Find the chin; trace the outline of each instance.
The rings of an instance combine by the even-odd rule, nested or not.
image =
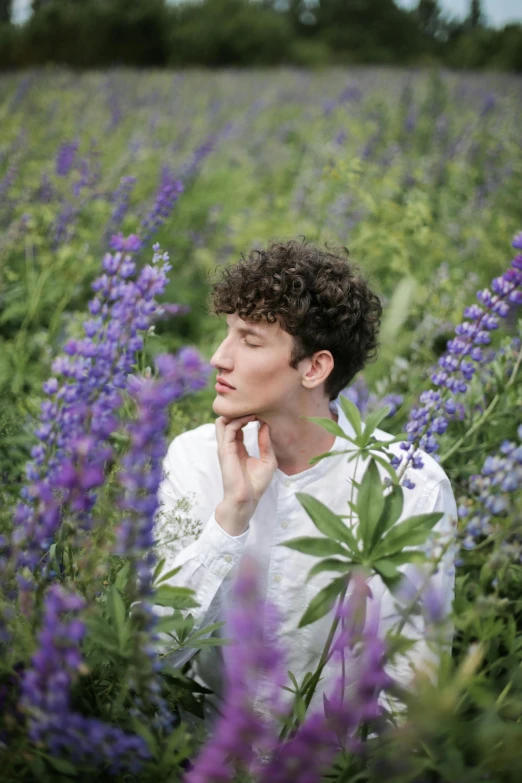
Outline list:
[[[241,416],[250,415],[255,412],[251,410],[243,410],[231,401],[227,400],[225,396],[223,397],[217,395],[213,402],[212,409],[219,416],[223,416],[230,419],[237,418]]]

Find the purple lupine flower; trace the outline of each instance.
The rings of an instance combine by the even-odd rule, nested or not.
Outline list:
[[[154,317],[155,320],[165,320],[169,318],[174,316],[187,314],[191,310],[190,306],[174,303],[162,303],[158,309]]]
[[[216,142],[216,138],[210,135],[203,143],[196,148],[192,154],[192,158],[187,165],[183,167],[180,174],[183,181],[188,181],[192,179],[204,160],[215,147]]]
[[[491,331],[498,327],[499,319],[507,316],[511,305],[517,305],[521,302],[522,284],[522,272],[517,267],[516,258],[505,273],[492,281],[492,291],[485,289],[477,293],[478,305],[474,304],[464,310],[464,316],[469,319],[458,325],[455,330],[456,337],[448,342],[446,352],[439,360],[439,370],[431,375],[432,383],[441,390],[424,391],[420,397],[421,407],[412,408],[406,429],[408,443],[400,444],[407,453],[401,465],[404,469],[413,453],[412,444],[428,453],[435,454],[440,446],[436,437],[446,430],[448,418],[458,407],[453,395],[465,393],[469,381],[475,373],[478,365],[483,366],[494,359],[495,351],[485,355],[481,346],[489,344]],[[520,243],[520,233],[513,239],[513,245],[516,249]]]
[[[491,535],[498,526],[498,519],[507,515],[512,505],[511,500],[522,486],[522,425],[516,430],[520,443],[504,440],[497,453],[491,454],[485,458],[481,472],[470,477],[469,486],[471,495],[460,499],[458,507],[459,518],[467,521],[463,533],[463,548],[472,549],[479,539]]]
[[[370,400],[370,392],[363,375],[359,374],[353,382],[345,389],[341,393],[357,406],[362,416],[364,416]]]
[[[359,745],[355,737],[357,730],[362,723],[371,723],[375,727],[382,714],[379,698],[383,689],[391,686],[391,680],[384,670],[385,658],[385,644],[377,635],[377,612],[367,621],[366,606],[370,591],[363,574],[357,571],[353,576],[353,589],[350,597],[337,608],[336,613],[341,617],[342,630],[332,647],[330,656],[335,659],[339,656],[344,660],[345,652],[349,654],[350,669],[346,677],[343,664],[341,673],[332,686],[330,696],[323,695],[324,711],[315,710],[307,716],[293,737],[278,746],[268,764],[261,768],[260,783],[320,783],[326,770],[331,764],[338,751],[347,747],[357,751]]]
[[[157,492],[162,476],[162,462],[166,449],[164,434],[168,425],[168,405],[188,393],[203,389],[206,385],[211,368],[203,362],[196,350],[186,347],[175,356],[166,354],[158,356],[155,361],[160,375],[160,380],[131,376],[128,381],[128,392],[137,405],[138,413],[137,418],[128,428],[131,446],[129,451],[122,459],[123,470],[119,479],[126,492],[120,506],[129,515],[117,530],[116,553],[130,557],[142,557],[154,544],[154,519],[157,508]],[[143,594],[148,594],[148,588]]]
[[[240,563],[238,575],[232,589],[232,597],[226,620],[226,635],[233,640],[233,644],[224,648],[226,683],[224,705],[213,729],[213,733],[184,779],[185,783],[223,783],[232,779],[234,764],[239,763],[248,767],[256,764],[256,756],[272,752],[277,742],[277,734],[270,720],[255,707],[259,704],[275,718],[283,713],[282,687],[286,682],[284,656],[275,644],[278,622],[274,608],[264,601],[260,595],[258,566],[251,556],[244,556]]]
[[[390,409],[388,417],[394,416],[399,406],[403,404],[404,399],[403,395],[390,393],[379,399],[376,394],[370,392],[363,375],[359,374],[354,381],[345,389],[341,391],[341,394],[351,400],[358,408],[362,416],[372,411],[388,406]]]
[[[86,718],[71,709],[70,697],[71,687],[86,668],[80,650],[80,645],[85,633],[85,627],[78,615],[85,605],[84,599],[77,595],[66,591],[61,586],[52,585],[47,590],[41,628],[38,638],[38,647],[31,660],[31,666],[22,674],[20,708],[28,717],[30,739],[34,743],[44,743],[51,755],[61,756],[66,754],[73,763],[89,763],[98,766],[108,766],[110,772],[115,773],[126,771],[138,772],[145,760],[151,756],[142,737],[129,734],[95,719]]]
[[[174,177],[167,167],[163,167],[159,188],[155,198],[154,204],[151,210],[145,217],[142,222],[143,234],[143,240],[147,241],[154,232],[162,225],[169,216],[180,194],[185,190],[182,181]]]
[[[133,565],[134,571],[128,583],[136,579],[132,601],[131,618],[138,632],[134,638],[136,645],[133,657],[133,666],[129,674],[129,685],[139,696],[134,712],[137,716],[143,703],[154,711],[153,726],[166,729],[171,728],[174,717],[161,696],[155,648],[151,643],[157,618],[149,601],[152,590],[152,570],[156,559],[153,552],[155,517],[158,505],[158,490],[162,475],[162,462],[167,446],[164,435],[168,425],[168,405],[186,394],[205,387],[211,368],[203,362],[195,350],[184,347],[177,356],[165,355],[155,357],[160,379],[130,376],[128,382],[128,391],[137,408],[137,417],[127,428],[126,434],[130,441],[130,450],[121,460],[122,470],[117,479],[124,491],[118,505],[124,512],[124,519],[116,531],[115,553],[126,557]]]
[[[64,177],[68,175],[74,164],[76,155],[79,145],[78,141],[74,141],[70,142],[62,142],[59,148],[56,156],[55,169],[58,176]]]
[[[50,546],[60,524],[62,510],[67,504],[77,517],[79,529],[90,525],[89,515],[96,499],[95,489],[103,483],[103,465],[113,452],[107,441],[118,425],[116,413],[122,401],[121,390],[126,388],[127,378],[135,363],[137,352],[143,347],[140,332],[149,327],[157,307],[155,296],[163,292],[167,282],[168,255],[159,253],[159,246],[154,245],[153,266],[144,266],[135,282],[129,279],[135,272],[135,266],[129,255],[107,253],[103,262],[105,273],[92,284],[98,295],[88,305],[93,318],[84,323],[86,338],[68,341],[64,347],[65,356],[58,357],[53,364],[53,372],[62,378],[52,378],[43,386],[50,398],[43,402],[37,436],[41,443],[32,450],[33,461],[25,468],[30,485],[21,492],[25,503],[20,503],[16,511],[13,541],[18,563],[34,570]]]
[[[71,233],[71,226],[78,213],[78,207],[68,202],[65,202],[62,207],[54,222],[53,235],[53,247],[56,249],[58,245],[66,243],[70,237]]]
[[[106,235],[111,234],[122,222],[128,210],[131,193],[138,179],[132,176],[124,176],[121,179],[117,189],[113,194],[111,200],[115,204],[108,223],[106,231]]]
[[[49,203],[53,198],[55,192],[50,178],[47,173],[43,173],[41,178],[40,185],[37,192],[36,197],[41,201],[45,203]]]

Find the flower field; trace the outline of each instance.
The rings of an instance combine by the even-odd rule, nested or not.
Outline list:
[[[0,76],[0,647],[0,781],[167,781],[171,783],[295,783],[375,781],[425,783],[518,783],[522,761],[522,215],[521,79],[515,76],[358,68],[329,70],[138,72],[127,70],[84,74],[46,70]],[[223,324],[205,310],[213,270],[268,242],[300,236],[347,247],[385,304],[379,355],[339,398],[356,434],[351,446],[370,461],[349,516],[358,518],[357,533],[348,535],[340,518],[318,503],[305,507],[326,543],[301,545],[316,570],[332,570],[332,582],[302,620],[314,623],[336,602],[336,621],[317,670],[301,683],[288,675],[273,609],[263,604],[255,561],[244,559],[233,594],[223,654],[228,670],[224,711],[211,730],[204,719],[207,691],[192,676],[191,667],[171,667],[168,652],[222,643],[207,629],[194,626],[192,591],[182,586],[157,549],[157,492],[168,442],[182,432],[213,420],[209,360],[223,336]],[[430,536],[437,514],[397,522],[423,452],[436,456],[451,480],[457,502],[453,651],[443,643],[448,631],[437,594],[423,588],[405,596],[399,567],[415,559],[433,574],[451,543]],[[436,677],[417,674],[413,693],[400,690],[387,665],[407,649],[406,629],[415,618],[422,618],[428,643],[439,661]],[[403,615],[395,634],[381,640],[367,615],[365,575],[377,573],[396,594]],[[342,680],[319,712],[308,709],[327,657],[334,657]],[[376,466],[386,449],[372,434],[378,426],[401,441],[403,458],[392,458],[382,483]],[[263,722],[253,706],[252,682],[265,680],[274,723]],[[198,534],[198,522],[184,528],[173,518],[168,533],[181,545]],[[356,660],[347,700],[342,697],[346,655]],[[281,707],[284,687],[294,693],[290,714]],[[342,552],[336,566],[323,557]]]

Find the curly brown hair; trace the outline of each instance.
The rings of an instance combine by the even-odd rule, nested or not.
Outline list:
[[[348,251],[345,247],[322,250],[303,239],[303,241],[291,240],[285,242],[271,241],[265,250],[250,250],[249,255],[230,267],[219,267],[220,277],[213,283],[209,298],[209,311],[214,314],[237,314],[245,321],[258,322],[264,319],[269,323],[279,322],[280,327],[295,338],[290,363],[291,368],[297,368],[299,362],[320,350],[330,350],[335,366],[325,382],[325,392],[330,400],[335,399],[354,377],[377,353],[378,337],[382,308],[379,298],[370,288],[356,266],[347,260]]]

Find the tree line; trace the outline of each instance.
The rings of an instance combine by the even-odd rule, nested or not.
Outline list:
[[[0,68],[33,67],[50,64],[66,65],[77,68],[133,67],[263,67],[280,65],[313,67],[355,64],[377,64],[402,66],[433,65],[467,69],[482,68],[522,72],[522,24],[510,24],[501,29],[489,27],[479,0],[470,0],[469,12],[465,20],[456,20],[443,12],[437,0],[420,0],[412,11],[399,7],[391,0],[186,0],[175,5],[163,0],[33,0],[31,17],[22,25],[12,23],[12,0],[0,0]]]

